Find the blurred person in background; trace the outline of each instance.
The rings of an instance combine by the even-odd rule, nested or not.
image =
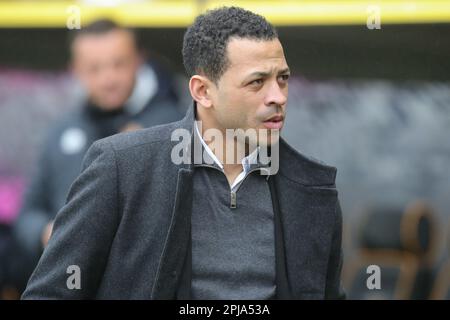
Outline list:
[[[51,235],[54,217],[65,202],[67,193],[72,183],[79,174],[84,154],[94,141],[118,133],[175,121],[183,117],[179,111],[177,94],[170,74],[153,61],[145,63],[138,46],[136,34],[131,30],[120,26],[109,20],[98,20],[75,32],[70,40],[71,70],[84,88],[87,96],[83,105],[74,113],[62,119],[51,129],[44,145],[37,170],[25,195],[23,206],[14,227],[14,232],[25,262],[22,270],[16,270],[23,282],[18,284],[19,290],[23,290],[27,281]]]

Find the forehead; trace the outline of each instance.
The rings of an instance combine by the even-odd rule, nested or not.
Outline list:
[[[115,29],[108,32],[99,34],[83,34],[78,36],[73,43],[72,48],[74,55],[84,55],[95,56],[115,52],[119,50],[133,50],[135,47],[134,39],[131,33],[125,30],[119,29]]]
[[[227,56],[229,63],[229,69],[240,70],[268,68],[286,68],[287,64],[285,58],[283,48],[279,40],[276,38],[272,40],[258,40],[238,38],[233,38],[228,42],[227,49]]]

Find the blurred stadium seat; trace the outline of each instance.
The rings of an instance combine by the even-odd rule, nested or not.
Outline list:
[[[441,263],[436,275],[433,287],[431,292],[430,299],[440,299],[450,300],[450,220],[447,229],[446,240],[447,258]]]
[[[432,209],[423,202],[416,202],[403,209],[373,207],[368,209],[364,221],[360,226],[359,239],[359,248],[356,255],[347,262],[344,272],[343,278],[349,299],[427,299],[430,290],[429,286],[437,251],[437,227]],[[367,285],[368,274],[366,269],[371,265],[379,266],[381,275],[381,289],[369,289]]]

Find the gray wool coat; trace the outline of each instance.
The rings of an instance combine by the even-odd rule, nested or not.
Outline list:
[[[24,299],[189,299],[191,262],[190,234],[193,164],[176,164],[171,161],[172,148],[179,142],[170,140],[173,129],[182,128],[192,131],[195,115],[195,104],[181,121],[128,133],[123,133],[97,141],[90,148],[85,157],[82,171],[71,187],[65,206],[58,212],[54,226],[53,234],[23,294]],[[342,217],[335,185],[336,169],[303,156],[281,139],[279,147],[279,171],[268,178],[275,214],[277,299],[332,299],[344,297],[340,284],[342,260],[341,240],[342,228]],[[80,276],[78,286],[73,277],[76,273]],[[78,267],[79,273],[73,271],[73,265]]]

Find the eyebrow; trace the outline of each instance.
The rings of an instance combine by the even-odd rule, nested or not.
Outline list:
[[[256,71],[248,75],[245,79],[247,79],[244,81],[246,81],[252,78],[257,77],[266,77],[271,75],[271,72]],[[278,75],[289,73],[290,73],[290,69],[288,68],[287,68],[280,70],[278,73]]]

